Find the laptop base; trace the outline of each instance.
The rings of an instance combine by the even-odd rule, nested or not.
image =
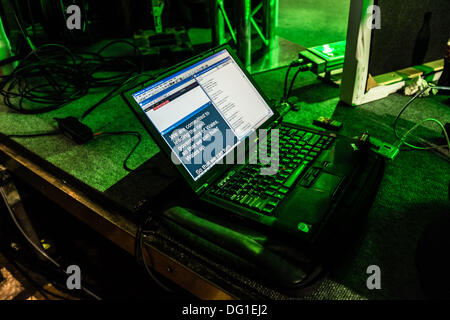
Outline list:
[[[183,207],[172,207],[164,212],[161,223],[174,237],[210,258],[250,277],[294,296],[301,296],[312,285],[323,278],[324,273],[335,264],[344,256],[349,254],[357,247],[358,239],[362,234],[365,219],[368,213],[381,181],[384,170],[384,160],[371,152],[364,166],[360,167],[357,178],[351,183],[348,190],[338,206],[324,225],[317,241],[313,244],[300,241],[293,238],[288,235],[274,232],[271,228],[263,229],[257,224],[245,224],[239,219],[234,222],[225,216],[221,216],[214,206],[202,203],[193,203],[190,209]],[[285,261],[285,263],[277,269],[273,264],[278,261]]]

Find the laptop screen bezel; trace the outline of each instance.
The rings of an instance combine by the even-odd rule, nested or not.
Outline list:
[[[265,95],[249,73],[229,45],[223,45],[202,53],[188,60],[184,61],[148,80],[145,80],[132,88],[122,92],[122,96],[139,120],[143,126],[149,133],[152,138],[164,154],[168,157],[170,162],[172,162],[171,157],[172,150],[165,140],[133,97],[132,94],[149,86],[184,69],[225,49],[235,61],[272,111],[273,115],[257,128],[260,129],[267,129],[273,122],[279,118],[279,113],[274,109],[266,95]],[[224,164],[216,164],[199,178],[195,181],[183,165],[177,165],[173,164],[196,194],[201,192],[203,187],[210,184],[221,176],[235,164],[225,164],[225,159],[223,159]]]

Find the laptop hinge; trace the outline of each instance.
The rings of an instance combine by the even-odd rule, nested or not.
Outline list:
[[[279,115],[269,126],[268,128],[269,130],[274,128],[278,126],[283,120],[283,116]]]

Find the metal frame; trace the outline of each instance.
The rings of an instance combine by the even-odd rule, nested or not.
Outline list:
[[[164,10],[165,2],[164,0],[152,0],[152,12],[154,21],[155,29],[156,34],[159,34],[163,32],[162,22],[161,18],[163,10]]]
[[[226,43],[231,39],[236,46],[238,54],[247,69],[252,65],[252,30],[254,29],[258,35],[267,51],[272,50],[276,44],[276,30],[278,23],[278,0],[261,0],[256,5],[252,6],[255,1],[249,0],[234,0],[233,4],[236,11],[234,14],[235,25],[232,24],[225,9],[225,0],[211,0],[211,6],[213,19],[212,24],[212,33],[213,45],[220,45]],[[263,20],[261,25],[258,24],[254,17],[261,10],[263,10]],[[230,36],[227,39],[227,30]]]

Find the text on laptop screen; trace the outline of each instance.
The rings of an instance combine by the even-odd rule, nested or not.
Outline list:
[[[172,150],[172,157],[175,155],[192,177],[196,181],[242,141],[273,115],[273,112],[226,49],[222,50],[192,65],[139,91],[131,94]]]

